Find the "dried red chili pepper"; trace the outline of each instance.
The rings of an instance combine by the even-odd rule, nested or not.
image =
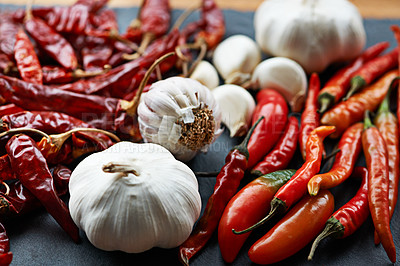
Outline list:
[[[0,265],[10,265],[13,257],[13,253],[8,250],[10,250],[9,239],[3,224],[0,223]]]
[[[346,93],[350,87],[350,81],[353,74],[365,63],[381,54],[385,49],[389,47],[389,42],[380,42],[368,48],[359,56],[347,65],[339,70],[329,79],[321,90],[318,95],[318,100],[320,108],[318,112],[323,113],[340,100]]]
[[[8,141],[6,146],[7,152],[10,157],[12,168],[14,172],[23,185],[37,198],[60,225],[75,242],[79,242],[79,230],[73,221],[69,213],[68,208],[62,200],[57,195],[54,186],[51,174],[48,168],[46,160],[41,153],[32,139],[25,135],[21,135],[17,136],[14,136]]]
[[[10,60],[14,58],[14,49],[15,37],[18,32],[20,28],[20,25],[13,20],[12,15],[11,13],[2,12],[0,15],[0,51],[6,55],[7,55]]]
[[[375,58],[367,62],[359,69],[353,74],[350,83],[351,83],[351,87],[344,99],[345,100],[349,99],[352,95],[362,88],[371,84],[375,80],[380,77],[387,72],[397,67],[398,63],[399,49],[395,48],[390,52],[381,56]]]
[[[73,82],[79,79],[93,77],[103,74],[109,71],[109,69],[104,69],[97,71],[93,71],[87,72],[80,69],[70,70],[57,66],[44,66],[42,67],[43,79],[43,83],[48,85],[53,84],[63,84]]]
[[[202,30],[196,35],[195,39],[197,43],[205,43],[210,51],[215,48],[219,44],[223,37],[225,33],[225,21],[223,13],[221,9],[219,8],[214,0],[203,0],[202,2],[201,17],[202,22],[203,20],[202,26]]]
[[[13,171],[12,172],[11,166],[10,159],[8,155],[6,154],[0,157],[0,170],[1,168],[0,175],[0,182],[2,181],[15,179],[16,178]]]
[[[344,205],[337,210],[326,222],[325,228],[318,236],[313,243],[308,259],[311,260],[320,241],[329,236],[342,239],[354,233],[365,222],[369,215],[368,196],[368,170],[364,167],[355,167],[351,177],[356,177],[361,178],[362,182],[355,196]]]
[[[40,48],[45,51],[48,55],[54,59],[64,67],[68,69],[76,69],[78,65],[78,61],[73,48],[63,36],[58,33],[54,30],[41,19],[32,16],[31,12],[28,11],[24,21],[24,25],[25,29],[29,34],[35,41]]]
[[[8,104],[4,105],[1,105],[0,108],[0,117],[2,117],[6,115],[12,114],[23,111],[25,110],[20,107],[19,107],[14,104]]]
[[[363,127],[363,123],[356,123],[348,128],[343,134],[338,144],[339,151],[336,155],[334,163],[329,171],[326,173],[319,174],[312,177],[308,183],[308,190],[309,194],[313,196],[317,195],[320,189],[328,189],[336,186],[340,184],[344,181],[350,176],[353,171],[355,165],[359,155],[362,149],[361,138]]]
[[[326,125],[332,125],[336,127],[336,132],[330,136],[333,138],[338,138],[348,127],[357,122],[362,121],[365,110],[375,110],[384,98],[389,88],[391,82],[398,74],[398,70],[392,70],[385,74],[375,82],[347,100],[339,103],[324,114],[321,119],[321,124]]]
[[[320,115],[318,111],[318,94],[320,90],[320,81],[319,77],[317,73],[312,73],[310,79],[309,84],[305,106],[303,111],[301,115],[300,127],[299,138],[299,145],[301,154],[304,160],[306,160],[306,150],[307,140],[310,133],[316,128],[320,125]]]
[[[293,177],[284,185],[280,188],[274,196],[274,198],[271,202],[271,208],[269,214],[255,224],[244,230],[240,231],[233,230],[235,234],[242,234],[250,231],[260,226],[277,214],[285,213],[290,208],[306,194],[307,194],[307,184],[312,177],[320,171],[321,162],[324,149],[323,141],[327,136],[335,131],[335,127],[331,126],[319,126],[310,133],[307,143],[307,155],[306,160],[302,166],[298,169]]]
[[[299,123],[297,117],[291,116],[288,120],[285,131],[284,132],[272,150],[265,156],[263,160],[256,165],[251,172],[254,175],[261,176],[279,170],[285,169],[289,164],[295,153],[297,146],[299,130]]]
[[[225,208],[219,223],[218,232],[218,240],[220,251],[225,262],[231,263],[233,262],[250,233],[239,235],[235,235],[232,231],[232,229],[245,229],[258,221],[267,214],[269,208],[266,208],[270,203],[276,191],[294,175],[295,170],[290,169],[288,170],[280,170],[263,175],[254,180],[241,189],[229,202]],[[248,205],[250,201],[252,205]]]
[[[183,264],[189,265],[189,260],[203,248],[211,237],[217,227],[225,207],[237,191],[246,169],[249,156],[247,145],[254,130],[263,118],[262,116],[252,127],[241,144],[234,147],[228,154],[225,159],[225,164],[216,178],[216,182],[213,193],[209,198],[203,214],[197,223],[188,239],[180,245],[179,249],[180,259]]]
[[[334,209],[334,199],[332,194],[328,190],[324,190],[315,197],[307,195],[298,203],[266,234],[250,247],[248,254],[251,261],[258,264],[270,264],[278,262],[296,253],[306,246],[324,227],[325,222],[331,215]]]
[[[288,108],[287,103],[283,96],[277,92],[271,89],[264,89],[256,94],[257,104],[255,110],[254,110],[252,119],[254,124],[261,116],[264,116],[264,120],[260,122],[260,126],[256,128],[248,144],[249,158],[247,165],[248,169],[252,169],[271,149],[275,144],[283,132],[286,126],[288,117]]]
[[[368,171],[368,194],[369,208],[376,231],[387,254],[392,263],[395,263],[396,259],[396,251],[390,227],[389,196],[388,155],[385,142],[380,132],[372,123],[369,117],[369,112],[367,111],[365,115],[364,124],[364,130],[362,136],[362,144]]]
[[[43,76],[42,69],[40,63],[33,46],[29,38],[26,34],[23,29],[20,29],[16,35],[16,39],[14,47],[14,55],[17,67],[19,71],[21,78],[25,81],[37,84],[43,84]]]

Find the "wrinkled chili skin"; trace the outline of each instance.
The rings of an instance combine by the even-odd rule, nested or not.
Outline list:
[[[369,208],[375,229],[390,260],[394,263],[396,260],[396,252],[390,227],[389,197],[388,156],[385,142],[381,134],[375,126],[365,127],[362,136],[362,144],[368,172],[368,196]]]
[[[12,172],[11,166],[10,159],[8,155],[6,154],[0,157],[0,181],[11,180],[16,178],[13,171]]]
[[[293,157],[297,147],[299,130],[299,123],[297,118],[291,115],[288,119],[285,131],[276,144],[272,150],[265,156],[263,160],[256,165],[251,172],[257,175],[262,175],[274,172],[278,170],[284,169],[288,166],[290,162]]]
[[[318,111],[318,94],[320,90],[320,82],[318,74],[312,73],[310,78],[308,91],[304,109],[301,115],[300,127],[299,138],[299,145],[301,154],[304,160],[306,160],[306,150],[307,140],[310,133],[316,128],[320,125],[320,115]]]
[[[362,120],[366,110],[370,110],[372,111],[376,109],[385,96],[391,82],[398,74],[398,70],[393,70],[388,72],[372,84],[363,89],[362,91],[352,96],[346,101],[341,102],[326,112],[324,114],[321,119],[321,125],[331,125],[336,127],[336,132],[330,136],[333,138],[338,138],[349,127],[353,124]]]
[[[343,134],[338,144],[339,152],[336,154],[334,162],[330,170],[326,173],[319,174],[312,177],[308,183],[308,191],[310,195],[316,195],[320,189],[328,189],[336,186],[340,184],[348,178],[351,174],[357,161],[362,149],[361,137],[363,129],[363,123],[360,122],[353,125],[348,128]]]
[[[232,229],[237,229],[241,230],[246,228],[255,223],[267,214],[269,210],[268,207],[276,191],[292,177],[296,170],[288,170],[282,170],[270,173],[259,177],[254,180],[241,189],[229,202],[226,207],[220,220],[218,228],[218,242],[222,256],[225,262],[231,263],[233,262],[250,233],[248,233],[241,235],[237,235],[232,232]]]
[[[12,168],[16,176],[21,182],[43,205],[46,209],[60,225],[69,236],[76,242],[80,241],[78,228],[73,221],[69,213],[68,207],[66,205],[58,196],[55,190],[52,176],[48,168],[46,160],[41,153],[32,139],[25,135],[17,135],[12,137],[7,143],[6,148],[7,152],[10,157]]]
[[[6,115],[14,114],[25,110],[18,106],[17,106],[14,104],[7,104],[5,105],[1,105],[0,108],[0,117],[2,117]]]
[[[0,51],[6,55],[7,55],[10,60],[14,58],[14,51],[15,37],[18,32],[21,26],[14,22],[13,18],[11,13],[7,13],[3,12],[2,13],[0,17]]]
[[[171,16],[171,11],[170,6],[168,0],[144,0],[140,10],[139,18],[141,23],[140,27],[142,32],[146,33],[146,32],[154,34],[155,37],[158,38],[164,35],[168,30],[170,26]]]
[[[221,9],[216,5],[215,0],[202,0],[201,18],[203,27],[201,31],[195,36],[196,41],[202,40],[207,44],[207,48],[210,50],[214,49],[221,41],[225,33],[225,21],[223,13]]]
[[[332,194],[327,190],[323,190],[320,194],[315,197],[307,195],[290,210],[277,224],[255,243],[252,246],[248,252],[248,255],[251,261],[258,264],[266,264],[275,263],[291,256],[306,246],[323,228],[326,221],[330,216],[334,209],[334,199]]]
[[[248,168],[251,169],[267,154],[276,143],[285,129],[288,117],[288,107],[286,101],[282,95],[271,89],[264,89],[256,94],[257,104],[252,117],[253,125],[261,116],[265,117],[255,129],[250,139],[248,146],[249,155]]]
[[[0,265],[10,265],[13,257],[13,253],[8,250],[10,250],[9,239],[3,224],[0,223]]]
[[[385,49],[389,47],[389,42],[380,42],[366,49],[362,54],[347,65],[339,70],[327,81],[325,85],[321,90],[318,95],[318,101],[321,108],[323,108],[322,113],[334,104],[338,102],[342,97],[344,97],[350,87],[350,81],[353,74],[365,63],[382,53]],[[323,103],[326,101],[328,103]],[[326,105],[326,107],[323,106]]]

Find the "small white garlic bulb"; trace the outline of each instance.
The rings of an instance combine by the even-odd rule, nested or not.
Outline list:
[[[219,85],[219,78],[218,73],[214,66],[210,63],[207,61],[203,60],[199,62],[199,63],[195,68],[194,70],[190,76],[190,78],[194,79],[198,81],[207,87],[211,90],[215,88]]]
[[[247,36],[239,34],[227,38],[218,45],[214,51],[212,60],[214,65],[226,83],[239,85],[244,83],[249,80],[253,70],[261,60],[261,51],[256,42]]]
[[[307,86],[307,77],[305,72],[301,66],[296,62],[290,59],[282,57],[273,57],[275,58],[270,58],[263,61],[256,67],[253,73],[251,81],[251,86],[255,89],[262,89],[266,88],[273,89],[281,93],[289,104],[293,112],[300,112],[303,108],[306,96]]]
[[[209,145],[222,133],[221,124],[221,112],[210,90],[199,82],[193,79],[180,77],[171,77],[152,84],[148,92],[142,96],[142,99],[138,107],[138,121],[141,134],[145,142],[157,143],[165,147],[178,159],[182,161],[188,161],[194,157],[199,151],[206,151]]]
[[[356,7],[349,1],[343,0],[266,0],[257,8],[254,18],[255,38],[262,51],[268,55],[275,56],[287,57],[296,61],[304,68],[307,73],[317,72],[321,72],[329,65],[334,62],[345,61],[349,60],[360,54],[366,43],[366,36],[363,24],[363,20]]]
[[[242,87],[238,85],[230,84],[226,84],[216,87],[212,92],[221,110],[222,114],[222,122],[226,125],[230,132],[230,137],[237,137],[245,135],[249,129],[251,125],[252,115],[254,111],[255,107],[255,101],[251,94],[247,90]]]

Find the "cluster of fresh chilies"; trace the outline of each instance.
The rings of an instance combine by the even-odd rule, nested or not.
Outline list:
[[[179,248],[181,262],[185,263],[204,247],[217,228],[221,253],[227,262],[233,262],[250,231],[277,214],[286,214],[272,230],[251,247],[248,255],[253,262],[263,264],[277,262],[297,252],[318,235],[327,221],[327,228],[317,240],[334,231],[338,237],[346,237],[359,227],[371,212],[376,232],[376,243],[381,242],[391,261],[395,261],[396,253],[389,225],[397,198],[398,176],[398,123],[396,117],[390,113],[388,99],[392,83],[398,75],[398,48],[384,55],[379,55],[388,47],[388,43],[380,43],[367,49],[357,58],[334,75],[321,90],[318,74],[311,74],[306,104],[299,123],[295,116],[290,116],[286,99],[275,90],[263,89],[257,93],[257,105],[253,115],[253,126],[244,141],[229,153],[204,212],[188,239]],[[196,39],[193,47],[205,46],[212,50],[221,40],[226,30],[222,13],[213,0],[202,0],[201,20],[190,23],[182,31],[175,27],[169,33],[170,9],[167,0],[145,0],[138,16],[123,35],[119,35],[115,14],[105,7],[107,1],[79,0],[71,7],[55,7],[31,9],[2,14],[0,18],[0,72],[0,94],[4,103],[0,108],[4,134],[1,139],[5,150],[1,159],[1,178],[4,183],[1,210],[9,215],[20,215],[43,205],[75,242],[79,240],[79,231],[59,196],[67,193],[70,170],[64,166],[80,156],[109,147],[120,138],[136,142],[141,140],[136,112],[139,97],[147,80],[155,81],[157,77],[150,72],[153,62],[169,52],[178,51],[158,65],[160,72],[165,73],[176,66],[183,68],[191,56],[187,43],[192,38]],[[352,174],[363,179],[360,189],[352,200],[333,214],[333,198],[328,189],[341,183]],[[329,135],[340,139],[334,163],[329,173],[319,174],[324,152],[323,139]],[[7,265],[12,259],[7,234],[2,226],[0,264]],[[305,162],[298,170],[285,170],[294,154],[298,143]],[[237,193],[240,183],[248,169],[261,176],[250,183]],[[338,102],[349,90],[351,81],[366,87],[345,101]],[[367,168],[353,168],[362,148],[367,162]],[[21,129],[47,135],[38,141],[29,133],[10,136],[14,132],[21,133]],[[379,106],[373,127],[366,110],[374,111]],[[400,30],[394,26],[394,30],[400,46]],[[301,224],[302,230],[293,232],[293,224]],[[253,206],[249,208],[247,202],[251,196]],[[268,204],[272,208],[267,216]],[[30,38],[35,41],[36,50]]]

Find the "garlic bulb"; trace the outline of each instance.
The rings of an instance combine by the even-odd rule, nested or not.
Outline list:
[[[252,76],[251,82],[253,89],[262,89],[266,88],[273,89],[282,94],[290,105],[293,112],[300,112],[303,107],[305,101],[307,88],[307,77],[305,72],[301,66],[296,62],[290,59],[282,57],[274,57],[262,61],[255,69]]]
[[[170,248],[177,247],[189,236],[201,210],[201,200],[195,175],[184,163],[177,161],[169,151],[159,145],[149,143],[141,144],[129,142],[120,142],[101,152],[92,154],[79,163],[72,173],[69,185],[70,194],[69,207],[71,215],[74,221],[86,234],[90,242],[98,248],[109,251],[116,250],[132,253],[137,253],[145,251],[153,247]]]
[[[215,88],[219,85],[219,78],[218,73],[214,66],[210,63],[207,61],[202,60],[199,63],[195,68],[191,75],[189,77],[198,81],[207,87],[211,90]]]
[[[344,61],[354,58],[361,52],[366,42],[366,36],[362,18],[356,7],[350,2],[346,0],[266,0],[256,10],[254,19],[255,35],[256,41],[264,52],[269,55],[287,57],[296,61],[304,68],[307,73],[320,72],[333,62]]]
[[[251,94],[245,89],[240,86],[232,84],[227,84],[216,87],[212,92],[221,110],[222,114],[222,122],[226,125],[230,132],[230,137],[237,137],[245,135],[251,126],[252,115],[255,108],[255,101]]]
[[[238,84],[242,84],[249,79],[253,70],[261,60],[261,51],[256,42],[247,36],[238,34],[227,38],[218,45],[214,51],[212,60],[214,65],[226,83]]]
[[[140,131],[145,142],[150,142],[160,144],[169,150],[178,160],[187,161],[191,159],[200,151],[206,151],[209,145],[222,133],[221,124],[221,114],[217,104],[209,89],[197,81],[189,78],[177,77],[171,77],[152,84],[148,92],[143,96],[138,108],[138,119]]]

